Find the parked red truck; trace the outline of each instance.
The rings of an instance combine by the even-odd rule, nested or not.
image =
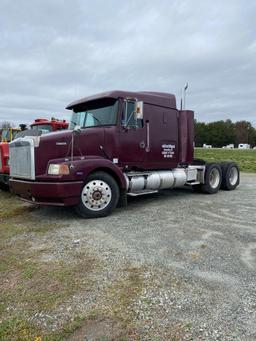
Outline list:
[[[24,136],[31,130],[28,130],[21,131],[21,129],[8,128],[3,130],[2,135],[2,143],[0,143],[0,189],[7,190],[9,189],[9,175],[10,171],[9,162],[9,143],[15,138],[21,134]],[[51,120],[45,119],[37,119],[30,125],[30,129],[35,130],[41,133],[46,133],[59,130],[66,129],[68,128],[68,123],[64,120],[59,120],[52,118]],[[25,129],[25,125],[24,126]]]
[[[51,120],[39,118],[40,119],[35,119],[35,121],[31,124],[30,128],[33,130],[39,130],[43,133],[42,134],[60,130],[63,130],[68,128],[68,122],[65,120],[58,120],[60,119],[52,118]]]
[[[20,130],[19,128],[14,128],[10,127],[8,128],[3,128],[1,132],[0,153],[0,189],[4,189],[4,191],[7,187],[6,181],[6,174],[9,174],[9,145],[8,143],[12,141]]]
[[[194,111],[177,109],[175,96],[167,93],[153,92],[136,92],[112,91],[81,99],[70,104],[66,108],[73,111],[69,130],[36,137],[27,137],[15,140],[10,144],[11,176],[10,184],[12,191],[28,202],[41,205],[75,206],[78,213],[83,217],[102,217],[107,215],[118,205],[126,205],[128,195],[134,196],[157,192],[162,189],[169,189],[186,185],[206,193],[216,193],[221,188],[228,190],[234,190],[239,185],[239,169],[235,163],[214,163],[206,164],[203,160],[194,160]]]

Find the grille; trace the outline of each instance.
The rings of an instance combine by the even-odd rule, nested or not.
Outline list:
[[[10,176],[16,178],[32,179],[33,181],[35,178],[35,174],[34,151],[34,141],[31,139],[22,138],[24,139],[17,139],[10,143]]]

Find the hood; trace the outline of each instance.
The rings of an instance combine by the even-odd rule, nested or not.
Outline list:
[[[70,157],[71,150],[72,130],[62,130],[64,131],[53,132],[45,134],[40,136],[40,141],[38,147],[35,148],[36,171],[36,175],[40,175],[45,173],[46,169],[45,168],[48,163],[48,161],[54,159]]]

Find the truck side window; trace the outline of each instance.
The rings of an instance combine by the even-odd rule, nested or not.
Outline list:
[[[125,103],[122,115],[122,126],[124,126],[136,128],[142,128],[143,126],[143,120],[136,120],[134,116],[135,108],[135,102],[131,101],[125,101]]]

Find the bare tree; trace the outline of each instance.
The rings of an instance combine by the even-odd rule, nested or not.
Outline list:
[[[0,122],[0,129],[10,128],[14,127],[13,123],[8,121],[2,121],[4,122]]]

